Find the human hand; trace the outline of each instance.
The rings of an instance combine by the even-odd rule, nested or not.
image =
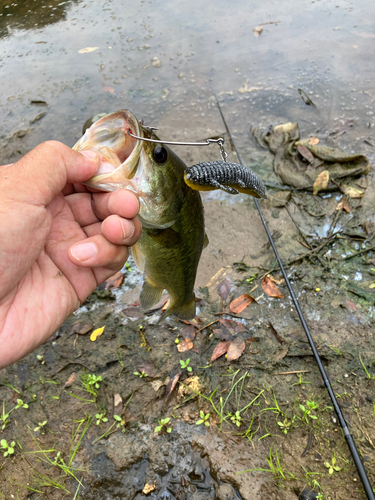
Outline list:
[[[138,240],[142,231],[140,222],[136,218],[139,206],[136,196],[131,191],[121,190],[110,193],[91,193],[81,184],[95,174],[98,167],[98,159],[94,153],[81,154],[56,141],[48,141],[36,147],[15,164],[0,167],[0,368],[20,359],[47,340],[98,285],[122,268],[129,255],[128,248]]]

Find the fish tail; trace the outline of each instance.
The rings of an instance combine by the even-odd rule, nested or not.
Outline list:
[[[190,320],[194,318],[196,314],[196,308],[195,295],[193,294],[192,298],[187,302],[181,306],[177,307],[172,303],[170,305],[159,319],[157,323],[158,324],[160,323],[172,314],[180,319],[185,320]]]

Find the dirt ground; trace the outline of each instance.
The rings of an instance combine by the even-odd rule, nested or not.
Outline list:
[[[20,362],[0,371],[1,424],[0,499],[72,498],[140,500],[146,498],[180,500],[281,499],[314,498],[363,500],[365,495],[332,406],[252,199],[213,192],[204,196],[206,228],[210,242],[201,259],[196,288],[198,311],[196,320],[187,324],[172,317],[156,326],[160,310],[143,313],[138,304],[142,277],[132,262],[122,270],[123,283],[99,287],[49,341]],[[375,484],[374,309],[375,252],[373,248],[375,191],[372,170],[368,176],[354,181],[366,193],[360,198],[345,197],[352,211],[336,210],[343,196],[339,191],[317,195],[307,192],[270,189],[261,206],[271,231],[372,484]],[[231,362],[223,356],[211,362],[213,351],[222,342],[231,342],[236,354]],[[248,293],[256,300],[237,315],[228,308],[233,299]],[[262,288],[266,274],[273,277],[280,293],[278,298],[269,296]],[[211,152],[190,152],[189,161],[209,159]],[[93,330],[106,327],[94,342],[90,337]],[[3,457],[9,444],[13,453]]]

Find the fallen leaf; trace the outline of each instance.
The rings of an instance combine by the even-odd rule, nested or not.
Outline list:
[[[311,137],[309,141],[310,146],[311,145],[315,145],[319,144],[320,140],[316,137]]]
[[[324,190],[326,189],[329,181],[329,171],[325,170],[320,173],[316,178],[313,185],[313,195],[317,195],[319,191]]]
[[[276,356],[275,355],[274,361],[277,362],[281,360],[286,356],[288,352],[288,347],[281,349]]]
[[[112,290],[110,289],[118,288],[123,282],[124,278],[124,274],[120,273],[122,272],[118,272],[106,280],[104,284],[104,288],[107,289]]]
[[[311,164],[314,164],[315,160],[314,156],[313,155],[309,150],[309,149],[302,145],[298,145],[297,148],[298,152]]]
[[[246,327],[244,324],[237,321],[220,318],[218,321],[221,324],[226,328],[234,335],[246,331]]]
[[[185,339],[190,339],[192,342],[195,338],[196,334],[196,327],[190,324],[186,326],[185,326],[181,333],[182,338]]]
[[[371,289],[375,288],[375,283],[371,283],[373,284],[369,285],[370,290]]]
[[[352,209],[348,202],[344,197],[341,202],[337,205],[336,210],[339,210],[344,209],[347,213],[351,213],[352,211]]]
[[[270,320],[269,323],[271,330],[275,337],[277,341],[281,344],[285,343],[284,342],[284,339],[280,336],[276,329],[271,322]]]
[[[113,397],[114,399],[114,404],[113,402],[114,408],[114,412],[113,410],[114,415],[116,415],[121,416],[123,409],[123,401],[121,395],[118,393],[114,393]]]
[[[217,345],[212,354],[211,359],[210,361],[212,362],[217,359],[228,351],[229,343],[225,341],[224,341],[222,342],[221,342]]]
[[[228,298],[231,288],[231,287],[230,283],[228,279],[224,279],[217,287],[217,291],[220,296],[224,301]]]
[[[139,305],[138,307],[132,306],[130,306],[123,309],[122,310],[123,314],[131,318],[138,318],[136,319],[143,318],[144,316],[144,312],[140,309]]]
[[[92,332],[90,336],[90,340],[94,342],[100,336],[101,336],[105,328],[105,326],[102,327],[97,329]]]
[[[106,86],[104,86],[102,90],[105,92],[113,94],[115,93],[115,91],[112,87]]]
[[[363,191],[362,191],[358,189],[344,184],[341,187],[345,194],[349,196],[351,198],[359,198],[363,197],[364,194]]]
[[[200,392],[202,387],[200,383],[199,378],[198,376],[193,376],[184,381],[184,384],[180,384],[178,391],[178,395],[181,397],[191,394],[195,391],[196,392]]]
[[[153,312],[161,309],[166,305],[169,300],[169,294],[167,293],[163,295],[161,299],[157,304],[147,311],[148,312]]]
[[[68,378],[63,387],[63,389],[70,387],[74,382],[76,377],[76,373],[73,372]]]
[[[193,342],[189,339],[183,339],[177,346],[177,350],[180,352],[185,352],[191,350],[194,346]]]
[[[220,338],[219,339],[228,341],[233,340],[234,336],[232,334],[224,325],[220,325],[220,327],[215,329],[213,329],[213,333],[216,338]]]
[[[160,387],[164,385],[164,382],[159,380],[155,380],[155,381],[150,382],[152,387],[153,387],[154,391],[157,392],[160,388]]]
[[[148,484],[146,483],[142,491],[143,494],[146,495],[148,494],[156,489],[156,485],[154,484]]]
[[[237,359],[241,356],[244,351],[246,346],[245,342],[241,337],[237,337],[237,338],[230,342],[229,345],[227,353],[227,361],[229,362],[233,361]]]
[[[263,28],[259,26],[253,29],[253,33],[255,37],[259,37],[262,32],[263,32]]]
[[[266,276],[262,279],[261,286],[265,293],[271,297],[278,298],[284,298],[285,296],[274,282],[270,276]]]
[[[46,115],[46,112],[43,112],[39,114],[29,122],[31,124],[36,123],[34,122],[38,121]]]
[[[247,294],[244,294],[239,297],[235,299],[231,302],[229,307],[232,312],[236,314],[241,312],[247,308],[250,303],[254,301],[254,298]]]
[[[139,373],[140,373],[144,372],[148,377],[153,378],[154,378],[156,374],[155,371],[154,367],[152,363],[144,362],[138,365],[137,364],[137,369]]]
[[[168,400],[176,385],[182,373],[182,371],[178,373],[175,376],[170,379],[167,385],[165,397],[165,400]]]
[[[89,53],[95,51],[99,49],[99,47],[85,47],[87,48],[83,48],[79,50],[78,49],[78,53],[82,54],[85,53]]]

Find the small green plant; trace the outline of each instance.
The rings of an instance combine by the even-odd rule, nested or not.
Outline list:
[[[200,413],[200,418],[196,423],[196,425],[200,425],[203,424],[206,426],[210,426],[210,424],[208,420],[210,416],[210,413],[205,414],[201,409]]]
[[[247,279],[246,278],[246,282],[249,282],[247,283],[252,284],[255,278],[257,277],[258,273],[256,273],[252,275]]]
[[[180,360],[180,363],[181,369],[185,369],[189,372],[192,372],[192,368],[189,366],[188,366],[190,362],[190,358],[189,357],[186,361],[182,360]]]
[[[164,428],[168,434],[169,433],[172,431],[172,428],[167,425],[169,423],[170,419],[168,416],[167,418],[158,420],[159,425],[156,427],[154,432],[157,433],[161,432],[163,429]]]
[[[125,264],[125,268],[130,272],[131,272],[131,268],[129,263],[127,261]]]
[[[104,423],[108,421],[108,418],[105,417],[106,413],[97,413],[95,416],[97,420],[96,421],[96,425],[100,425],[103,421]]]
[[[336,464],[336,458],[334,455],[333,457],[330,464],[328,461],[324,462],[324,464],[328,469],[329,474],[332,475],[335,471],[337,472],[341,470],[342,469],[338,466],[334,464]]]
[[[229,414],[230,419],[234,425],[235,424],[238,427],[240,427],[242,423],[242,418],[240,412],[241,411],[237,411],[233,414]]]
[[[5,450],[3,454],[4,456],[5,457],[6,457],[13,454],[14,452],[15,443],[14,441],[9,444],[8,443],[5,439],[3,439],[0,441],[0,445],[3,450]]]
[[[294,415],[293,417],[289,422],[287,417],[286,417],[283,422],[279,421],[277,423],[279,426],[281,431],[285,434],[287,434],[290,429],[291,425],[294,423],[295,417]]]
[[[303,373],[299,374],[299,381],[291,385],[291,387],[296,386],[302,385],[305,384],[311,384],[311,382],[309,381],[304,381],[303,378],[303,374],[301,374]]]
[[[309,421],[309,417],[311,419],[315,419],[319,418],[316,415],[312,414],[312,411],[318,409],[318,404],[313,401],[308,401],[307,399],[306,404],[306,406],[299,404],[300,409],[303,413],[301,420],[304,420],[308,425]]]
[[[36,431],[41,430],[42,434],[44,434],[44,427],[46,426],[47,422],[47,420],[46,420],[42,422],[39,422],[37,427],[34,428],[34,432],[38,432]]]
[[[42,365],[45,364],[44,356],[42,355],[37,355],[37,357],[36,355],[37,359]]]
[[[136,371],[137,372],[133,372],[133,374],[141,378],[144,378],[149,376],[143,371],[140,372]]]
[[[5,402],[3,402],[3,406],[2,413],[0,416],[0,426],[2,423],[2,425],[1,429],[4,430],[6,426],[10,422],[9,417],[10,413],[15,410],[21,408],[25,408],[26,410],[29,406],[20,399],[17,399],[17,404],[12,409],[7,412],[5,410]]]
[[[360,361],[365,372],[368,379],[371,380],[375,380],[375,376],[372,376],[367,369],[364,364],[361,358],[361,356],[359,356]]]
[[[125,423],[126,423],[125,419],[118,415],[114,415],[114,419],[115,419],[117,423],[116,428],[120,429],[122,426],[122,431],[124,434],[125,430]]]

